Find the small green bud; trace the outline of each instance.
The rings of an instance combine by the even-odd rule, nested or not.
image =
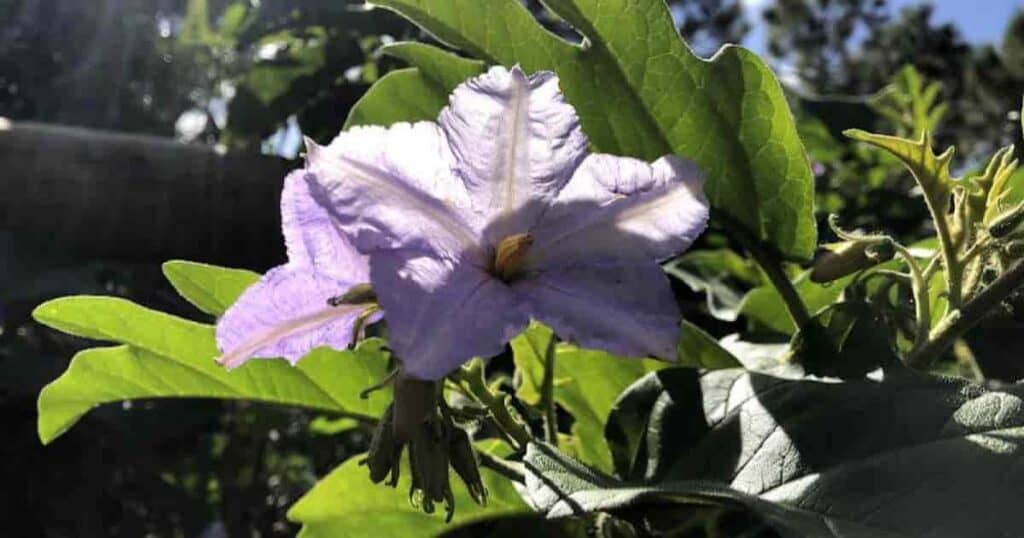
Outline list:
[[[466,486],[470,495],[476,503],[482,506],[486,506],[488,492],[482,481],[480,473],[478,460],[469,435],[461,428],[453,427],[449,439],[449,454],[452,466]]]
[[[1002,238],[1014,231],[1024,222],[1024,201],[1011,209],[995,217],[988,225],[988,231],[991,236],[995,238]]]
[[[810,275],[810,281],[817,283],[827,283],[869,268],[892,259],[895,254],[895,249],[890,239],[876,236],[857,240],[851,240],[825,245],[826,251],[817,257]]]

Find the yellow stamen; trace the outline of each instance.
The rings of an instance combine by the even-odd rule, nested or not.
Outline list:
[[[493,270],[495,275],[502,280],[507,282],[518,276],[525,262],[529,248],[534,242],[532,235],[525,233],[508,236],[502,239],[497,248],[494,260]]]

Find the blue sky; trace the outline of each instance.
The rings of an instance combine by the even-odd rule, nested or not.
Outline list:
[[[999,41],[1008,20],[1017,9],[1024,9],[1024,0],[937,0],[930,2],[919,0],[890,0],[890,4],[896,12],[903,7],[925,3],[932,3],[936,8],[932,19],[937,22],[955,22],[964,36],[973,43],[985,43]],[[759,52],[764,50],[765,31],[756,24],[743,43],[748,47]],[[749,12],[756,12],[772,0],[742,0]]]

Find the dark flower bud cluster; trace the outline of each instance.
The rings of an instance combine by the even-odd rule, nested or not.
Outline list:
[[[377,484],[386,480],[388,485],[396,488],[399,480],[403,450],[408,446],[408,467],[411,475],[410,502],[427,513],[433,513],[437,503],[444,503],[447,521],[454,515],[455,503],[449,479],[449,468],[453,469],[465,484],[473,501],[482,505],[486,504],[487,491],[483,484],[473,446],[468,434],[453,422],[442,399],[440,382],[418,380],[398,374],[394,383],[394,400],[384,413],[373,435],[368,455],[363,462],[369,469],[371,480]]]

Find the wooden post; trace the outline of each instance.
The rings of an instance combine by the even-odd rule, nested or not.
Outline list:
[[[176,258],[263,269],[284,259],[284,250],[279,224],[279,195],[284,175],[301,163],[262,155],[219,153],[207,147],[182,144],[169,139],[25,122],[13,123],[0,118],[0,233],[10,236],[18,248],[57,254],[63,258],[133,262],[156,262]]]

